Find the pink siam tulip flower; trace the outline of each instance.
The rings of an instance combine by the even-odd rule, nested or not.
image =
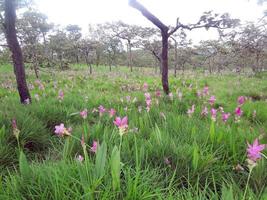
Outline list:
[[[59,124],[61,125],[56,125],[55,127],[55,131],[54,132],[59,136],[61,136],[68,135],[68,136],[72,134],[70,134],[71,130],[70,128],[68,129],[66,129],[63,123]]]
[[[88,113],[87,109],[84,109],[84,110],[80,112],[80,116],[84,119],[88,118],[87,117]]]
[[[123,116],[122,120],[120,117],[116,117],[115,122],[114,120],[114,124],[119,128],[119,134],[122,136],[125,132],[126,134],[126,132],[128,128],[128,119],[126,115],[124,118]]]
[[[215,96],[211,96],[209,100],[210,105],[214,105],[215,101],[216,101],[216,97]]]
[[[151,97],[150,93],[146,93],[144,94],[147,101],[147,99],[151,99]]]
[[[82,155],[78,155],[76,159],[77,161],[82,162],[83,162],[84,158]]]
[[[64,92],[61,90],[59,90],[58,97],[58,98],[61,102],[64,98]]]
[[[149,112],[151,107],[152,100],[151,99],[150,93],[145,93],[144,96],[145,94],[146,102],[146,106],[147,112]]]
[[[208,113],[208,108],[206,106],[202,109],[201,114],[204,118],[205,117],[207,116],[209,112]]]
[[[223,122],[227,122],[227,121],[229,118],[231,114],[229,113],[222,113],[222,120]]]
[[[235,110],[235,114],[237,117],[241,117],[243,113],[243,110],[242,112],[241,107],[237,107]]]
[[[109,116],[112,117],[116,114],[116,110],[112,108],[109,110]]]
[[[238,104],[240,105],[244,104],[245,100],[245,97],[243,96],[239,96],[238,99]]]
[[[211,119],[214,121],[216,121],[217,111],[216,109],[212,108],[210,112],[211,112]]]
[[[12,119],[12,127],[14,136],[18,139],[19,138],[20,130],[18,129],[16,119]]]
[[[187,113],[189,116],[190,118],[192,115],[195,111],[195,105],[192,105],[191,109],[188,109]]]
[[[265,149],[266,145],[264,144],[259,144],[258,138],[257,140],[256,138],[251,146],[248,142],[247,155],[248,159],[255,162],[261,158],[261,151],[263,151]]]
[[[161,93],[160,90],[157,90],[155,94],[157,97],[161,97]]]
[[[203,95],[205,96],[209,94],[209,87],[207,86],[206,85],[203,89]]]
[[[17,129],[17,124],[16,119],[12,119],[12,127],[13,129]]]
[[[148,84],[145,82],[143,85],[144,92],[145,91],[149,90],[148,89]]]
[[[91,148],[90,149],[91,152],[96,153],[97,151],[98,146],[98,142],[97,141],[93,141],[93,144]]]
[[[106,109],[101,105],[98,107],[99,115],[101,116],[105,113]]]

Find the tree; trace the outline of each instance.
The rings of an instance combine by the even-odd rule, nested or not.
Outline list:
[[[39,65],[42,65],[43,61],[48,57],[47,54],[47,50],[46,35],[53,26],[52,24],[47,23],[47,18],[44,14],[40,13],[37,11],[26,11],[18,21],[18,37],[19,37],[22,44],[24,56],[28,61],[32,63],[34,71],[35,71],[36,78],[39,78]],[[43,39],[43,46],[40,42],[41,39]]]
[[[169,93],[168,72],[168,41],[169,37],[175,33],[178,29],[184,29],[192,31],[190,30],[201,28],[205,28],[207,29],[212,27],[215,28],[228,28],[238,23],[238,20],[234,19],[230,19],[229,14],[225,14],[221,15],[215,14],[213,15],[211,11],[209,12],[205,12],[200,18],[198,22],[194,24],[186,24],[188,25],[182,24],[179,20],[179,18],[177,18],[176,26],[171,28],[170,28],[164,24],[154,15],[141,4],[138,1],[134,0],[129,0],[129,5],[141,12],[144,16],[156,26],[161,30],[162,44],[161,62],[162,70],[162,84],[164,92],[167,94]]]
[[[20,102],[24,104],[27,104],[31,102],[31,98],[27,85],[26,79],[25,70],[21,48],[18,41],[16,27],[15,28],[16,20],[16,1],[14,0],[4,0],[4,20],[2,16],[1,15],[1,19],[3,19],[2,27],[4,31],[7,43],[12,55],[13,64],[14,68],[14,72],[16,77],[17,86],[20,98]]]
[[[66,28],[68,40],[70,48],[68,50],[70,55],[75,57],[76,62],[79,63],[79,43],[80,45],[79,41],[82,36],[81,32],[81,28],[77,25],[68,25]]]
[[[117,21],[119,22],[109,23],[107,24],[107,28],[111,30],[113,34],[113,37],[118,37],[118,38],[126,41],[127,46],[127,50],[128,58],[127,56],[128,64],[129,69],[130,67],[131,72],[133,71],[132,60],[132,48],[135,45],[137,37],[140,30],[140,27],[135,25],[130,25],[125,23],[121,21]]]

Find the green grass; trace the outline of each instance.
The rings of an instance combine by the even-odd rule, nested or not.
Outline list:
[[[263,75],[251,76],[236,76],[231,74],[206,76],[199,74],[188,72],[175,78],[171,75],[170,82],[173,100],[166,96],[156,97],[155,90],[161,89],[160,76],[147,68],[136,69],[132,74],[127,67],[113,67],[112,72],[105,66],[94,67],[92,76],[85,65],[76,65],[63,72],[52,68],[41,72],[41,82],[45,90],[40,89],[32,71],[27,69],[27,76],[33,103],[27,106],[20,105],[13,73],[9,66],[0,66],[0,129],[0,167],[1,171],[0,188],[0,199],[190,199],[242,199],[248,176],[246,157],[247,142],[252,143],[255,138],[260,137],[260,142],[267,144],[267,105],[266,101],[267,81]],[[245,199],[267,199],[267,160],[261,159],[252,172]],[[117,111],[116,116],[128,116],[129,122],[128,133],[120,137],[117,127],[113,124],[114,118],[107,113],[102,116],[93,111],[102,105],[107,109],[113,108]],[[211,109],[208,100],[211,95],[216,95],[215,108],[223,107],[225,112],[230,112],[232,117],[224,124],[218,111],[216,123],[212,122],[210,115],[202,118],[200,113],[204,105]],[[54,134],[54,127],[61,123],[72,128],[72,137],[59,137]],[[234,118],[234,111],[237,106],[237,98],[242,95],[248,98],[242,107],[243,115],[237,124]],[[148,83],[152,101],[151,111],[147,112],[143,87],[144,82]],[[12,132],[11,119],[16,119],[20,131],[18,143]],[[210,95],[199,99],[196,94],[198,90],[202,90],[205,85],[209,86]],[[98,141],[100,145],[96,155],[90,151],[93,141]],[[187,111],[195,103],[196,110],[192,117],[187,116]],[[82,119],[78,113],[84,109],[88,109],[88,118]],[[64,99],[59,102],[58,95],[59,90],[64,90]],[[84,134],[87,148],[82,147],[80,140]],[[76,158],[80,154],[86,159],[80,163]],[[178,90],[184,94],[181,101],[177,95]],[[20,156],[22,151],[26,154],[27,161]],[[243,170],[235,168],[239,164]],[[132,99],[128,103],[126,96]],[[253,117],[254,109],[257,114]],[[39,100],[35,99],[38,94]],[[141,106],[142,112],[138,111]]]

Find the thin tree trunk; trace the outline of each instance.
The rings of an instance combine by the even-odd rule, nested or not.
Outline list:
[[[12,58],[13,62],[15,77],[16,75],[17,86],[20,98],[20,102],[24,104],[27,104],[31,102],[31,98],[27,85],[25,72],[25,68],[24,66],[22,53],[17,37],[16,30],[15,26],[16,16],[15,0],[5,0],[4,5],[5,15],[5,19],[4,26],[7,43],[12,54]]]
[[[168,29],[165,31],[163,31],[161,32],[162,36],[162,51],[161,60],[162,76],[162,81],[163,89],[166,94],[169,94],[169,90],[168,75]]]
[[[133,72],[132,59],[132,53],[131,44],[129,44],[129,60],[130,68],[131,72]]]
[[[177,44],[176,40],[175,43],[175,61],[174,72],[174,76],[177,77],[177,72],[178,58]]]

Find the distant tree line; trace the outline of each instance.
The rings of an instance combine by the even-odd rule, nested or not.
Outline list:
[[[50,23],[45,15],[35,10],[28,10],[19,17],[16,24],[18,38],[22,49],[24,61],[30,65],[34,70],[38,78],[38,70],[43,67],[58,67],[61,69],[67,69],[73,63],[86,63],[92,72],[92,65],[106,65],[111,71],[113,66],[123,65],[128,67],[132,71],[134,67],[153,67],[160,72],[162,71],[161,63],[162,55],[162,50],[161,33],[159,29],[127,24],[121,21],[90,25],[88,27],[88,34],[83,35],[81,29],[78,25],[69,25],[65,27],[60,27]],[[255,72],[267,70],[267,22],[264,17],[257,23],[245,23],[227,31],[220,30],[221,37],[217,40],[202,41],[197,45],[193,45],[191,41],[187,38],[186,29],[180,29],[168,38],[169,62],[169,67],[176,76],[177,71],[184,71],[188,69],[197,70],[205,70],[211,73],[216,72],[220,72],[226,69],[231,70],[243,70],[246,68],[250,68]],[[9,61],[9,50],[4,42],[1,42],[0,62],[5,62]]]
[[[145,27],[127,24],[121,21],[92,24],[88,25],[88,34],[82,34],[82,28],[75,24],[71,24],[63,27],[48,22],[47,16],[35,9],[24,6],[31,5],[30,0],[0,0],[0,63],[6,63],[12,60],[22,103],[31,101],[26,82],[24,66],[25,63],[33,69],[37,78],[39,78],[39,71],[43,68],[58,68],[62,70],[70,68],[72,63],[87,64],[91,74],[93,70],[92,66],[106,65],[111,72],[115,66],[128,66],[131,72],[136,67],[152,67],[161,74],[163,90],[167,95],[169,91],[168,74],[171,69],[175,75],[186,70],[195,70],[212,73],[220,73],[226,70],[240,72],[249,68],[255,73],[267,70],[267,16],[265,11],[263,17],[254,23],[250,22],[242,23],[237,19],[232,19],[227,13],[219,14],[210,11],[203,13],[197,22],[190,24],[184,24],[177,18],[176,25],[172,27],[164,24],[137,0],[129,0],[129,5],[137,10],[155,26],[151,27]],[[187,38],[187,32],[201,28],[216,28],[220,36],[217,40],[202,41],[197,45],[193,45],[192,41]],[[15,11],[20,8],[24,8],[22,12],[17,16]]]

